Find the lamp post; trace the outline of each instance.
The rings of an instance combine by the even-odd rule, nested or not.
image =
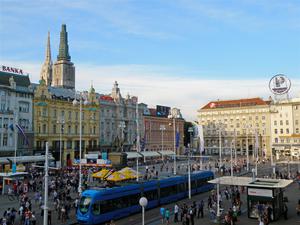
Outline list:
[[[244,127],[246,131],[246,166],[248,172],[249,170],[249,148],[248,144],[249,146],[248,141],[248,128],[249,128],[247,124],[245,125],[244,126]]]
[[[179,115],[175,116],[176,115],[171,115],[171,113],[168,117],[169,119],[173,119],[174,135],[174,175],[176,175],[176,118],[179,118]]]
[[[143,197],[142,196],[139,200],[139,203],[142,208],[142,225],[146,224],[145,223],[145,218],[144,220],[145,216],[145,207],[147,206],[148,202],[147,198]]]
[[[73,101],[73,105],[75,106],[79,104],[79,113],[80,111],[79,120],[80,125],[79,134],[80,132],[79,141],[79,159],[80,157],[79,166],[79,179],[78,192],[81,196],[82,190],[82,167],[81,163],[82,155],[82,103],[84,103],[84,105],[88,105],[89,103],[85,98],[84,100],[83,94],[84,93],[80,92],[79,96],[79,101],[76,100],[76,93],[75,95],[75,99]]]
[[[60,135],[60,159],[59,157],[60,163],[60,168],[62,168],[62,132],[64,128],[63,125],[64,127],[64,123],[65,123],[63,118],[60,119],[62,120],[58,120],[57,123],[57,124],[61,124]]]
[[[190,147],[188,153],[188,189],[189,199],[191,199],[191,171],[190,160],[192,145],[192,139],[193,127],[189,127],[188,130],[188,131],[190,134]]]
[[[17,153],[18,137],[17,125],[18,121],[18,113],[17,111],[18,109],[16,105],[15,109],[14,128],[13,132],[14,131],[15,146],[13,147],[15,148],[14,155],[14,162],[12,168],[12,173],[16,173],[17,172],[17,168],[16,159]]]
[[[230,159],[231,163],[231,178],[233,175],[233,156],[232,152],[233,150],[232,145],[233,147],[233,140],[230,145],[230,157],[231,161]]]
[[[121,138],[123,143],[122,144],[122,152],[124,152],[124,148],[123,148],[125,140],[124,142],[124,130],[126,126],[124,121],[120,121],[119,127],[121,130]]]
[[[164,145],[163,138],[163,133],[166,129],[165,125],[160,125],[161,137],[162,144],[161,147],[162,145],[161,149],[163,152],[163,143]],[[163,159],[163,153],[162,155],[162,161]]]
[[[221,123],[219,123],[219,169],[221,169],[222,159],[222,144],[221,129]]]
[[[48,159],[49,153],[48,142],[46,142],[46,146],[45,159],[45,186],[45,190],[44,195],[45,193],[44,200],[44,206],[43,211],[44,209],[43,220],[43,225],[48,225]]]

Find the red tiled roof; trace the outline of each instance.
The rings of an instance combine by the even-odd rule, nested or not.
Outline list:
[[[259,98],[251,98],[249,99],[242,99],[234,100],[216,101],[212,101],[207,104],[203,107],[200,109],[210,109],[223,108],[242,107],[252,106],[261,105],[268,105],[269,103],[269,101],[264,101],[263,99]]]
[[[101,97],[100,95],[100,99],[106,101],[113,101],[113,98],[110,96],[106,95],[102,95]]]

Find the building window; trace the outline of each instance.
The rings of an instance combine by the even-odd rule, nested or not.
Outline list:
[[[19,102],[19,112],[29,113],[27,112],[29,112],[29,103],[27,102]]]
[[[299,128],[296,128],[296,131],[295,131],[298,135],[299,131]]]
[[[86,119],[85,118],[85,114],[86,113],[82,112],[82,120]]]
[[[71,126],[69,124],[68,129],[68,134],[71,134]]]
[[[72,141],[67,141],[67,149],[72,149]]]
[[[280,121],[280,125],[283,125],[283,121],[281,119]]]
[[[283,134],[283,129],[280,129],[280,134]]]
[[[262,116],[262,120],[265,120],[265,116]]]
[[[289,121],[287,119],[286,121],[286,125],[289,125]]]
[[[53,125],[53,134],[56,134],[56,125]]]
[[[289,128],[287,128],[286,131],[287,134],[289,134]]]
[[[85,132],[85,126],[82,126],[82,134],[86,133]]]
[[[276,135],[278,133],[277,129],[275,129],[274,132]]]
[[[78,120],[78,112],[76,112],[75,115],[75,119]]]
[[[277,125],[277,121],[275,119],[274,124],[276,127]]]
[[[298,120],[295,120],[295,125],[298,125],[299,121],[298,123]]]
[[[47,125],[43,124],[42,128],[44,135],[46,132],[46,126]]]
[[[61,113],[61,118],[64,118],[65,114],[64,110],[62,110]]]
[[[70,110],[68,113],[68,119],[71,120],[71,118],[72,112]]]
[[[44,108],[42,110],[42,116],[47,116],[47,110],[48,109]]]
[[[275,140],[275,143],[278,143],[278,138],[275,138],[274,142]]]
[[[5,135],[4,133],[3,138],[2,146],[7,146],[8,142],[8,138],[6,133]]]
[[[79,126],[75,125],[75,134],[78,134],[78,127]]]
[[[58,110],[54,109],[53,114],[54,117],[57,117],[57,111]]]

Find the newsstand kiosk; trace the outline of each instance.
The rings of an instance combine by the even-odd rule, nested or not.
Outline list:
[[[282,180],[265,180],[258,179],[249,183],[247,187],[247,195],[248,217],[251,218],[258,218],[261,211],[267,208],[271,214],[271,217],[273,221],[277,220],[281,216],[283,212],[284,198],[283,194],[284,188],[288,185],[283,185]]]

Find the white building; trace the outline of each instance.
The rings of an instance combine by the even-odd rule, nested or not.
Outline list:
[[[299,156],[300,152],[300,98],[294,98],[294,99],[275,101],[270,105],[271,119],[271,137],[273,150],[277,157],[284,156]]]
[[[130,151],[135,147],[135,143],[137,135],[136,122],[136,105],[138,100],[137,97],[127,95],[125,99],[122,96],[117,82],[115,80],[112,90],[111,94],[103,95],[99,95],[100,111],[100,146],[101,150],[120,151],[122,147],[124,151]],[[147,106],[144,104],[139,104],[138,108],[139,114],[139,132],[141,137],[145,136],[144,135],[144,131],[143,116],[144,111]]]
[[[18,137],[17,155],[23,155],[30,154],[32,149],[33,139],[32,114],[32,105],[33,93],[28,75],[23,75],[23,71],[18,69],[2,66],[0,73],[0,156],[14,156],[15,146],[14,125],[15,121],[21,126],[24,131],[27,138],[29,144],[27,144],[23,135],[18,131]]]

